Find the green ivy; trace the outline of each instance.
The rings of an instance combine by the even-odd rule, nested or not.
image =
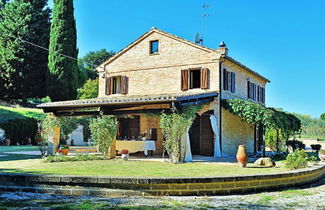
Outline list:
[[[103,154],[104,158],[108,158],[109,156],[109,148],[111,144],[111,143],[115,138],[117,133],[118,127],[118,123],[115,117],[109,116],[98,116],[100,117],[91,120],[90,123],[89,127],[91,132],[91,135],[99,149],[99,151]]]
[[[182,137],[186,132],[187,128],[191,125],[196,116],[196,113],[202,109],[203,105],[185,106],[182,110],[173,109],[171,113],[162,112],[160,116],[160,126],[164,135],[165,139],[164,143],[164,147],[167,152],[173,163],[179,163],[181,160],[181,141]]]

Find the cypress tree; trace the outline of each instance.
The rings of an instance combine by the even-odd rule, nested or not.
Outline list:
[[[6,4],[0,11],[0,67],[0,98],[6,100],[16,99],[21,98],[25,99],[29,97],[42,97],[46,96],[46,73],[48,69],[47,64],[48,52],[23,41],[24,40],[47,48],[49,43],[50,15],[51,12],[49,8],[46,8],[47,0],[15,0]]]
[[[77,60],[71,59],[57,53],[59,53],[67,55],[73,58],[77,58],[78,52],[77,48],[76,27],[74,16],[73,0],[54,0],[53,18],[52,20],[50,36],[50,44],[49,63],[48,65],[49,69],[49,73],[47,79],[47,86],[48,94],[53,101],[75,99],[77,94],[78,76],[78,67]]]

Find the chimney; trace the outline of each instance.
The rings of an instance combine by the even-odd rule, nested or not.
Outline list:
[[[219,46],[220,47],[215,50],[217,51],[222,55],[228,55],[228,47],[227,49],[226,45],[224,41],[221,41],[219,45]]]

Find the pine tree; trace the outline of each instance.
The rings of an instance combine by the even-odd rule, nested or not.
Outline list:
[[[4,5],[6,6],[1,9],[0,14],[1,19],[0,24],[0,98],[7,100],[32,97],[42,97],[46,96],[46,85],[47,59],[48,55],[47,51],[38,48],[21,40],[24,40],[47,48],[49,41],[50,17],[51,9],[45,8],[48,0],[15,0]]]
[[[78,69],[77,60],[65,57],[57,53],[65,54],[73,58],[77,58],[78,52],[77,48],[76,27],[74,16],[73,0],[54,0],[53,18],[51,26],[50,41],[49,65],[48,63],[49,73],[47,79],[47,86],[48,94],[53,101],[75,99],[77,94],[78,76]]]

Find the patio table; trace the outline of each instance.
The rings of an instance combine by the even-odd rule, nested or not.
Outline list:
[[[148,150],[155,151],[156,151],[155,142],[156,141],[150,140],[141,141],[131,140],[116,140],[116,150],[121,151],[124,149],[128,150],[130,152],[128,153],[133,153],[141,151],[143,151],[146,157],[148,154]]]

